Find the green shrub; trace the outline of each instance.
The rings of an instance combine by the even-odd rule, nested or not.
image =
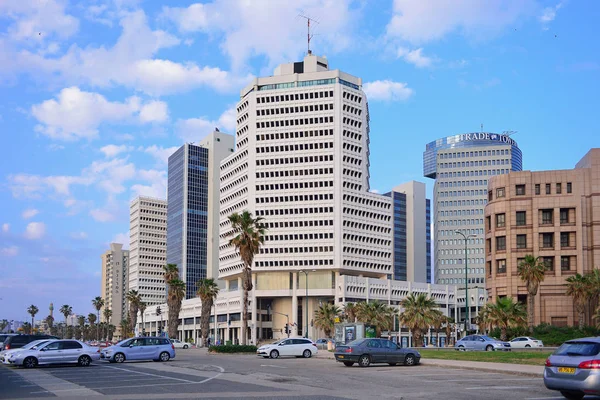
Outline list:
[[[209,347],[209,352],[222,353],[256,353],[257,347],[253,345],[221,345],[217,346],[213,346]]]
[[[509,328],[507,331],[507,335],[508,341],[519,336],[532,336],[537,339],[542,340],[545,346],[554,347],[558,346],[568,340],[585,337],[596,336],[600,336],[600,330],[591,326],[586,326],[581,330],[574,326],[560,327],[555,326],[545,323],[544,323],[534,327],[533,334],[530,334],[526,327],[519,327]],[[489,336],[500,338],[500,328],[491,329]]]
[[[185,342],[192,344],[194,344],[194,339],[191,337],[189,337],[185,339]]]

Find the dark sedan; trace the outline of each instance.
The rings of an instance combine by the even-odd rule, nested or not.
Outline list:
[[[346,345],[337,346],[335,350],[335,361],[342,362],[345,366],[350,367],[357,363],[362,367],[367,367],[372,363],[387,363],[393,366],[399,363],[409,366],[419,364],[421,356],[419,352],[414,349],[406,348],[402,348],[390,340],[370,338],[372,339],[358,339]]]

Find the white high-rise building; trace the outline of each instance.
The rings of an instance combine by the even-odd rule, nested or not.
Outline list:
[[[126,318],[127,314],[126,295],[128,288],[128,273],[129,251],[122,249],[123,245],[119,243],[110,243],[110,249],[101,255],[102,264],[101,296],[104,301],[104,309],[109,309],[113,312],[109,323],[113,325],[117,326],[117,337],[119,337],[119,325],[122,319]]]
[[[166,263],[167,221],[167,201],[145,196],[139,196],[130,202],[130,239],[128,285],[128,290],[137,290],[141,296],[142,300],[149,306],[160,304],[166,302],[166,294],[163,268]]]

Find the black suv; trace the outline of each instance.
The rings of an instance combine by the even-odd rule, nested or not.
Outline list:
[[[8,336],[2,344],[0,344],[0,350],[8,350],[13,349],[20,348],[31,342],[36,340],[47,339],[60,339],[56,336],[44,335],[32,335],[26,334],[24,335],[20,335]]]

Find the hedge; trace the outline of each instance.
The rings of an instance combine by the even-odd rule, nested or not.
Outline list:
[[[218,353],[256,353],[257,347],[253,345],[221,345],[217,346],[213,346],[209,347],[208,351]]]
[[[558,346],[568,340],[577,338],[599,336],[600,332],[596,327],[586,326],[581,330],[574,326],[559,327],[544,323],[534,327],[533,334],[530,334],[527,327],[522,327],[508,328],[507,333],[508,341],[519,336],[531,336],[542,341],[545,346]],[[500,338],[500,329],[496,328],[490,331],[490,336]]]

